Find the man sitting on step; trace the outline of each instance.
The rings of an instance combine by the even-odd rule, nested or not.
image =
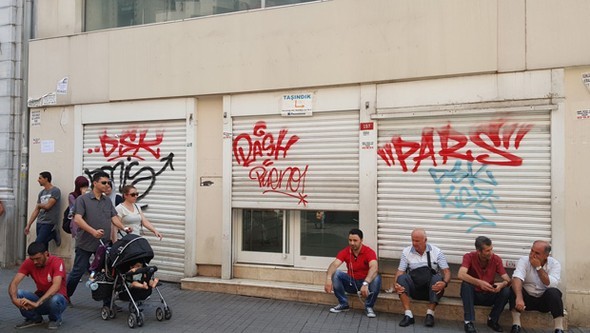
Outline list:
[[[329,293],[333,291],[338,300],[339,304],[329,310],[333,313],[338,313],[349,309],[348,301],[346,293],[357,294],[361,297],[365,298],[365,309],[367,317],[372,318],[377,317],[373,309],[381,287],[381,277],[377,274],[378,270],[378,263],[375,251],[362,243],[363,238],[363,234],[361,230],[355,228],[349,231],[348,241],[349,246],[339,252],[335,259],[328,267],[325,286],[325,292]],[[348,271],[346,273],[337,269],[342,263],[346,263]]]
[[[461,285],[461,297],[463,302],[465,323],[464,328],[466,333],[478,333],[473,323],[475,319],[475,313],[474,306],[479,305],[492,306],[487,322],[488,326],[498,333],[504,331],[498,322],[500,316],[510,297],[510,278],[506,272],[500,257],[493,253],[492,241],[488,237],[480,236],[475,239],[475,246],[476,250],[465,254],[460,268],[458,272],[458,278],[463,281]],[[496,273],[502,278],[503,282],[495,283]]]
[[[551,246],[548,241],[538,240],[533,243],[528,257],[524,256],[520,258],[512,277],[512,293],[510,299],[510,307],[513,319],[513,325],[510,333],[521,333],[520,316],[523,311],[530,311],[551,312],[554,320],[555,333],[563,333],[563,325],[564,311],[561,291],[557,289],[560,279],[561,266],[557,260],[549,256],[551,251]]]

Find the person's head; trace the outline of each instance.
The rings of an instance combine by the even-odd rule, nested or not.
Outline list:
[[[348,242],[350,247],[352,251],[357,251],[361,248],[362,244],[363,237],[363,233],[360,229],[356,228],[354,228],[349,231]]]
[[[27,253],[29,257],[33,262],[36,267],[44,267],[48,258],[49,258],[49,253],[45,244],[41,242],[34,242],[29,245],[27,249]]]
[[[493,248],[491,239],[487,237],[483,236],[480,236],[476,238],[475,243],[475,247],[479,257],[482,260],[489,260],[491,257],[493,253]]]
[[[136,269],[141,268],[143,267],[143,263],[141,262],[136,262],[136,263],[132,265],[130,269],[134,269],[134,268]]]
[[[533,244],[530,251],[529,257],[533,257],[539,259],[543,265],[546,262],[547,258],[550,254],[551,250],[551,245],[549,242],[542,240],[536,240]]]
[[[113,191],[113,187],[112,182],[110,179],[106,185],[104,192],[103,192],[106,196],[110,196],[111,195]]]
[[[104,193],[107,189],[109,182],[109,176],[106,172],[102,171],[97,171],[92,177],[92,181],[93,191],[97,192],[98,193]]]
[[[423,253],[426,249],[426,245],[427,241],[426,231],[423,229],[414,229],[411,234],[412,245],[415,250],[419,253]]]
[[[39,176],[38,181],[41,186],[44,186],[52,181],[52,177],[51,173],[47,171],[44,171],[39,174]]]
[[[75,180],[74,182],[75,186],[74,193],[76,197],[84,193],[85,193],[89,186],[89,182],[87,178],[83,176],[78,176]]]
[[[125,201],[134,203],[135,202],[136,202],[139,195],[139,194],[136,188],[132,185],[125,185],[122,190],[122,193]]]

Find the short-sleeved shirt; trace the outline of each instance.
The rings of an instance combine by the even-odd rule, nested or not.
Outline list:
[[[530,263],[529,256],[524,256],[519,259],[512,277],[514,278],[518,278],[523,281],[523,287],[530,296],[539,297],[549,288],[557,288],[560,281],[561,266],[559,262],[552,257],[548,257],[546,263],[542,268],[547,272],[550,282],[549,286],[547,286],[541,281],[535,268]]]
[[[94,229],[104,229],[104,236],[103,241],[105,242],[110,241],[112,217],[118,215],[110,199],[103,195],[97,200],[93,192],[89,192],[78,197],[75,204],[74,213],[82,215],[82,218]],[[101,242],[99,240],[79,227],[76,237],[76,247],[89,252],[95,252]]]
[[[441,269],[445,269],[449,268],[446,258],[442,251],[438,247],[433,245],[427,244],[426,249],[422,255],[421,255],[415,250],[413,246],[409,246],[403,249],[398,270],[403,271],[412,270],[421,267],[428,266],[428,259],[427,252],[430,252],[431,267],[436,270]]]
[[[363,244],[358,255],[359,256],[354,257],[350,248],[348,247],[340,251],[336,257],[339,260],[346,263],[348,273],[353,279],[358,280],[364,280],[368,274],[369,268],[369,263],[374,260],[378,260],[375,251]]]
[[[495,254],[492,255],[486,267],[483,268],[478,255],[477,251],[473,251],[465,254],[462,262],[461,267],[464,267],[468,269],[468,275],[473,277],[487,282],[490,284],[494,284],[496,274],[501,276],[506,274],[501,258]],[[476,286],[475,290],[482,293],[482,289]]]
[[[37,224],[49,224],[56,225],[60,219],[61,215],[60,208],[60,202],[61,192],[59,188],[54,186],[48,190],[44,189],[39,192],[37,203],[40,204],[44,204],[48,203],[51,198],[55,198],[56,202],[49,210],[40,209],[37,218]]]
[[[60,276],[63,278],[58,293],[62,295],[68,299],[67,295],[66,280],[66,273],[63,260],[59,257],[50,255],[46,262],[45,266],[39,268],[35,266],[32,260],[28,258],[23,262],[18,271],[18,272],[30,277],[34,280],[37,289],[34,293],[40,297],[46,293],[52,285],[55,277]]]
[[[133,212],[126,208],[123,204],[119,204],[115,208],[125,227],[131,227],[133,231],[131,232],[134,234],[140,235],[141,225],[141,216],[142,210],[138,205],[134,204],[133,207]]]

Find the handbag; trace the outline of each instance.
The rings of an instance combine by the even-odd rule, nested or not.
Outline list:
[[[416,289],[428,288],[430,285],[431,279],[437,272],[433,269],[432,269],[430,256],[430,252],[428,250],[427,252],[428,266],[425,266],[410,270],[409,274],[413,281]]]

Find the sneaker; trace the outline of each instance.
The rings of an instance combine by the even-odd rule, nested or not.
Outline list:
[[[333,313],[337,313],[350,310],[349,309],[349,305],[347,304],[338,304],[338,305],[330,309],[330,312]]]
[[[374,312],[373,308],[369,307],[366,307],[366,314],[368,318],[375,318],[376,316],[375,312]]]
[[[56,321],[49,321],[48,328],[48,329],[53,330],[57,329],[61,326],[62,322],[61,318],[60,320]]]
[[[21,329],[42,325],[44,322],[42,318],[36,321],[27,319],[22,322],[22,323],[15,325],[16,330],[17,329]]]

